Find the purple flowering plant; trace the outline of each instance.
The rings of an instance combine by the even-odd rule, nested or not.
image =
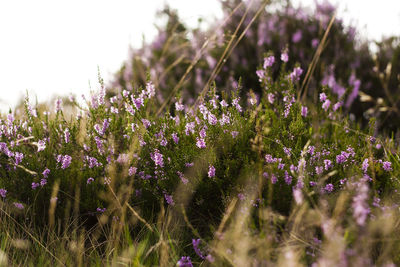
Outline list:
[[[257,43],[256,56],[245,58],[241,42],[213,83],[204,87],[204,77],[211,73],[219,51],[208,51],[187,78],[187,89],[181,88],[168,100],[169,90],[180,82],[175,75],[182,75],[186,69],[177,63],[174,74],[157,75],[163,70],[150,65],[160,56],[155,52],[162,49],[167,37],[160,35],[148,48],[149,72],[142,82],[127,83],[136,76],[131,70],[139,64],[135,60],[120,73],[124,77],[111,89],[105,87],[101,79],[98,88],[81,105],[75,99],[59,98],[50,105],[35,106],[25,102],[25,113],[16,112],[2,116],[0,122],[0,203],[16,214],[15,220],[24,221],[17,215],[24,211],[33,225],[47,229],[68,229],[62,222],[72,219],[87,229],[97,229],[87,233],[95,244],[90,249],[100,247],[120,260],[135,259],[149,265],[159,265],[161,254],[173,265],[191,266],[199,262],[234,263],[236,255],[251,254],[255,265],[276,264],[276,257],[282,250],[270,250],[292,242],[302,250],[305,265],[313,265],[315,256],[326,261],[323,246],[336,237],[345,247],[340,257],[352,260],[356,251],[352,250],[363,238],[360,233],[368,232],[367,225],[373,226],[379,216],[396,211],[396,200],[387,205],[386,199],[398,199],[400,165],[396,140],[376,131],[372,119],[368,127],[363,128],[348,116],[348,110],[356,99],[362,83],[357,78],[360,73],[350,78],[345,60],[331,69],[326,58],[320,59],[324,69],[316,72],[308,93],[299,95],[308,68],[307,61],[311,52],[303,49],[312,47],[319,35],[318,27],[327,23],[329,10],[319,10],[321,25],[314,25],[307,15],[290,7],[284,13],[260,19],[245,35],[244,43]],[[290,232],[301,209],[313,220],[296,229],[304,242],[292,239]],[[245,244],[248,236],[267,247],[268,253],[253,253],[258,247],[241,254],[237,244]],[[195,36],[188,51],[182,48],[182,55],[189,57],[198,49]],[[100,242],[108,233],[111,248],[117,242],[114,252]],[[67,248],[72,251],[89,243],[74,241]],[[275,18],[284,18],[288,25],[304,22],[296,28],[287,28]],[[289,249],[281,258],[290,259],[297,256]],[[233,234],[243,235],[239,242],[230,239]],[[340,22],[336,21],[336,34],[341,35]],[[354,90],[343,89],[347,79]],[[345,204],[334,209],[338,198]],[[182,39],[185,31],[175,33]],[[314,244],[313,240],[322,240],[323,244]],[[91,256],[83,252],[84,257],[87,261]],[[225,44],[221,41],[216,47],[221,48]],[[247,231],[235,231],[243,226]],[[393,255],[397,246],[391,246]],[[74,214],[66,219],[65,214]],[[353,56],[353,49],[347,56]]]

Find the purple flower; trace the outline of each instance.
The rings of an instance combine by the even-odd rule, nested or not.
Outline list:
[[[150,80],[146,85],[146,91],[148,98],[152,98],[155,94],[155,89],[154,85]]]
[[[329,109],[331,102],[328,98],[327,100],[324,100],[326,101],[322,104],[322,108],[326,111]]]
[[[293,105],[291,103],[287,103],[285,106],[285,112],[284,110],[283,114],[286,119],[288,115],[289,116],[290,111],[290,107]]]
[[[50,171],[47,167],[43,172],[44,173],[42,173],[45,178],[48,178],[49,173],[50,175]]]
[[[207,117],[208,112],[209,112],[206,106],[202,103],[199,105],[199,110],[201,114],[202,114],[204,119],[208,118]]]
[[[137,168],[135,167],[130,167],[128,173],[129,176],[132,176],[136,174]]]
[[[7,122],[8,126],[12,127],[10,126],[12,126],[15,119],[13,115],[13,113],[12,115],[11,113],[7,115],[7,120],[8,124]]]
[[[271,176],[271,182],[272,184],[276,184],[278,180],[276,176],[273,174]]]
[[[210,165],[209,168],[208,173],[208,177],[210,178],[215,177],[215,171],[216,171],[214,166],[212,165]]]
[[[281,60],[284,62],[288,62],[289,58],[287,51],[284,51],[281,55]]]
[[[185,178],[183,174],[183,173],[178,171],[177,173],[183,184],[187,184],[188,183],[188,179]]]
[[[301,114],[303,117],[307,117],[308,109],[306,106],[302,106],[301,110]]]
[[[154,162],[156,166],[160,166],[162,168],[164,167],[163,156],[159,151],[158,149],[155,149],[154,153],[152,153],[150,154],[151,158]]]
[[[122,94],[124,95],[122,96],[126,98],[129,97],[129,93],[130,94],[127,90],[123,90]]]
[[[125,107],[126,111],[127,111],[132,115],[136,114],[135,113],[135,111],[132,106],[126,103],[125,102]]]
[[[111,106],[110,108],[110,112],[114,114],[118,114],[119,112],[118,108]]]
[[[236,138],[239,133],[238,131],[232,131],[231,134],[233,138]]]
[[[330,183],[325,186],[325,191],[331,193],[334,189],[334,188],[333,184]]]
[[[343,151],[342,150],[341,154],[337,155],[336,158],[336,162],[339,164],[346,162],[348,157],[348,153],[347,153]]]
[[[334,111],[338,110],[342,105],[344,103],[340,101],[338,102],[335,104],[334,103],[333,110]]]
[[[99,207],[95,210],[100,213],[104,213],[106,210],[106,208],[99,208]]]
[[[103,140],[102,140],[97,136],[95,136],[95,139],[94,137],[98,151],[101,155],[104,153]]]
[[[183,256],[177,263],[178,266],[181,267],[193,267],[191,260],[189,256]]]
[[[222,119],[221,117],[220,122],[221,126],[226,125],[224,124],[229,124],[230,122],[230,117],[228,115],[222,114]]]
[[[146,119],[142,119],[142,122],[144,126],[146,129],[150,127],[151,126],[151,122],[150,121]]]
[[[292,172],[296,172],[298,169],[298,167],[297,167],[292,164],[291,163],[290,169]]]
[[[362,226],[365,225],[366,220],[368,215],[371,212],[367,203],[368,197],[368,192],[369,190],[367,184],[364,182],[360,182],[357,187],[357,194],[354,196],[352,205],[353,211],[353,216],[355,219],[358,225]]]
[[[39,183],[32,182],[31,187],[33,190],[37,188],[39,185]]]
[[[55,112],[58,113],[56,112],[61,111],[62,99],[56,99],[55,102]]]
[[[307,151],[311,156],[314,155],[315,150],[315,146],[309,146],[308,149],[308,151]]]
[[[24,158],[24,154],[19,152],[15,152],[14,156],[15,158],[15,163],[17,166],[20,162],[21,164],[22,159]]]
[[[325,161],[324,159],[324,164],[325,170],[327,170],[332,167],[332,163],[331,160],[327,159]]]
[[[90,147],[85,144],[83,144],[83,147],[85,151],[90,151]]]
[[[196,146],[199,148],[206,148],[206,144],[204,139],[202,138],[198,138],[197,136],[196,141],[197,139]]]
[[[17,209],[22,209],[20,210],[24,209],[24,207],[22,203],[15,202],[13,203],[14,205]]]
[[[319,42],[320,41],[316,38],[312,39],[312,47],[315,48],[318,46]]]
[[[68,128],[66,128],[64,132],[64,137],[65,143],[69,143],[70,141],[70,133]]]
[[[192,244],[196,254],[202,259],[205,259],[204,255],[201,252],[199,248],[199,245],[201,240],[199,239],[192,239]]]
[[[213,115],[210,111],[208,114],[208,120],[209,124],[214,125],[216,125],[218,121],[215,115]]]
[[[285,178],[285,183],[289,185],[292,183],[292,176],[289,175],[287,171],[285,171],[285,176],[284,180]]]
[[[320,101],[320,102],[324,102],[327,98],[326,94],[324,93],[320,93],[319,97]]]
[[[232,106],[233,104],[236,108],[238,112],[242,112],[242,108],[239,103],[240,98],[236,98],[232,100]]]
[[[206,136],[206,129],[204,128],[201,130],[200,130],[199,134],[201,138],[205,138]]]
[[[177,111],[181,111],[184,110],[184,106],[180,101],[175,103],[175,108]]]
[[[202,121],[196,116],[195,118],[194,118],[197,125],[200,125]],[[208,116],[204,116],[205,121],[207,117]]]
[[[297,179],[297,183],[295,187],[296,188],[300,189],[304,188],[304,183],[302,179],[302,177],[299,177],[298,181]]]
[[[264,61],[263,68],[266,69],[267,67],[271,67],[274,63],[275,61],[275,57],[274,56],[270,56],[265,58],[264,57]]]
[[[68,168],[69,167],[71,163],[72,157],[68,155],[65,155],[64,157],[63,155],[62,164],[61,168],[64,169]]]
[[[386,161],[382,163],[383,169],[386,171],[392,171],[391,162],[387,161]]]
[[[273,104],[275,100],[275,95],[273,93],[269,93],[268,96],[268,100],[270,104]]]
[[[287,103],[286,105],[285,103],[284,117],[287,118],[290,112],[290,109],[292,104],[291,103]]]
[[[165,147],[168,143],[168,141],[164,138],[162,138],[160,142],[160,145]]]
[[[300,29],[298,30],[293,34],[292,39],[293,43],[298,43],[302,38],[302,33]]]
[[[1,151],[9,157],[11,157],[15,154],[9,150],[6,143],[2,142],[0,142],[0,151]]]
[[[172,195],[164,194],[165,199],[168,204],[169,205],[174,206],[175,204],[172,198]]]
[[[42,140],[40,140],[37,142],[38,152],[43,151],[46,147],[46,145],[44,141]]]
[[[41,187],[42,185],[42,187],[47,184],[47,179],[43,178],[42,180],[41,178],[40,185]]]
[[[321,166],[316,166],[315,169],[317,175],[320,175],[323,171],[323,167]]]
[[[93,182],[94,180],[94,178],[90,177],[87,179],[87,184],[89,184]]]
[[[372,182],[373,181],[371,177],[367,174],[364,174],[363,178],[362,179],[366,181]]]
[[[288,148],[284,147],[283,149],[285,154],[289,157],[291,156],[291,148]]]
[[[220,103],[221,106],[224,107],[228,107],[228,103],[224,100],[223,99]]]
[[[33,109],[31,105],[29,103],[25,103],[27,104],[27,108],[29,112],[33,117],[37,117],[37,113],[36,109]]]
[[[374,199],[372,205],[375,207],[380,207],[380,203],[381,199],[377,197],[374,197]]]
[[[106,94],[105,89],[103,86],[100,90],[99,95],[98,93],[97,100],[99,105],[104,105],[105,103],[105,96]]]
[[[256,74],[259,78],[259,81],[262,82],[262,81],[265,77],[265,71],[263,70],[258,70],[257,69]]]
[[[187,123],[185,126],[185,134],[188,135],[191,133],[193,134],[194,133],[195,123],[193,122],[189,122],[191,123]]]
[[[102,128],[99,124],[94,125],[94,128],[99,135],[102,136],[104,135],[106,131],[109,126],[110,121],[109,119],[105,119],[103,122]]]
[[[142,97],[134,98],[132,96],[133,102],[133,103],[135,106],[138,111],[142,105],[143,107],[144,101]]]
[[[91,104],[92,108],[97,109],[98,107],[98,99],[96,95],[92,95],[91,98]],[[82,95],[82,98],[84,98],[84,95]]]
[[[273,155],[267,154],[265,156],[265,161],[268,163],[272,163],[276,162],[276,158],[275,160],[272,156]]]
[[[2,188],[0,190],[0,196],[4,198],[6,197],[7,191],[6,189]]]
[[[349,147],[345,150],[349,153],[346,153],[346,157],[348,158],[350,156],[354,157],[355,155],[354,147],[353,149],[351,146],[347,146]]]
[[[366,173],[368,169],[369,165],[369,162],[367,157],[366,160],[365,158],[362,164],[362,169],[364,173]]]
[[[218,100],[219,96],[218,95],[214,95],[214,98],[210,100],[209,99],[209,103],[211,103],[213,107],[213,109],[217,109],[218,107]]]
[[[289,77],[292,82],[295,82],[300,80],[300,77],[303,72],[303,70],[299,67],[295,67],[297,68],[294,68],[293,72],[289,74]]]
[[[86,156],[86,160],[89,164],[89,168],[98,167],[96,166],[101,166],[101,164],[99,164],[96,158],[88,156]],[[120,157],[122,156],[120,154],[117,160],[117,162],[118,162],[122,163],[119,161],[121,161]]]

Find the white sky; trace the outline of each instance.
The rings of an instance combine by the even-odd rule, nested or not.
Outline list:
[[[170,3],[172,7],[178,8],[180,15],[188,24],[195,26],[197,20],[200,16],[209,20],[214,16],[220,17],[219,4],[217,0],[102,0],[0,0],[0,111],[5,112],[9,107],[13,107],[28,89],[31,98],[37,95],[39,101],[44,101],[55,95],[66,95],[73,93],[78,96],[89,93],[89,80],[92,89],[97,89],[97,67],[99,67],[103,78],[107,81],[112,73],[116,72],[127,57],[129,45],[136,47],[141,46],[143,33],[146,33],[146,39],[150,40],[157,32],[154,26],[156,10],[163,7],[164,2]],[[339,17],[344,17],[348,24],[353,18],[366,35],[371,38],[379,38],[383,35],[400,34],[400,0],[334,0],[340,4]],[[308,5],[314,2],[313,0],[293,0],[293,2]]]

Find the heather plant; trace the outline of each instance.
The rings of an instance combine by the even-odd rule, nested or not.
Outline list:
[[[170,80],[163,85],[151,67],[148,72],[143,68],[143,83],[126,84],[109,92],[100,77],[98,90],[83,98],[84,105],[74,97],[56,99],[49,105],[34,105],[27,96],[22,109],[2,115],[0,125],[0,265],[62,265],[204,266],[333,265],[366,266],[399,264],[399,152],[397,140],[377,130],[377,120],[373,115],[365,127],[350,118],[346,105],[349,95],[344,98],[331,89],[333,85],[315,77],[310,78],[312,97],[300,94],[309,65],[304,66],[300,58],[296,64],[291,61],[299,51],[288,45],[287,50],[263,50],[259,56],[245,59],[257,61],[253,67],[249,65],[245,75],[232,84],[229,90],[215,76],[206,87],[195,87],[201,91],[180,90],[191,62],[180,70],[181,78],[168,71],[163,75]],[[172,47],[162,47],[161,55],[170,55],[173,63],[178,53],[174,41],[181,40],[184,48],[187,41],[182,27],[170,22],[167,40]],[[396,62],[394,53],[382,56],[382,65]],[[170,83],[176,88],[169,92],[163,87]],[[170,104],[159,107],[169,96]],[[209,65],[203,65],[208,72],[213,73]],[[256,85],[248,86],[248,80],[254,80]],[[227,68],[237,68],[227,61]],[[177,39],[169,39],[176,34],[181,36]],[[390,86],[396,87],[395,78]],[[242,40],[253,38],[251,34]],[[361,100],[369,99],[365,94]]]
[[[169,19],[165,27],[160,27],[159,34],[153,42],[137,50],[132,50],[131,56],[123,66],[112,84],[113,88],[121,88],[144,85],[146,81],[145,70],[150,70],[160,91],[158,98],[161,104],[166,100],[168,104],[176,92],[180,90],[185,103],[191,104],[200,92],[209,86],[214,80],[219,90],[229,91],[236,87],[237,80],[241,77],[243,88],[241,98],[251,89],[258,94],[264,93],[258,82],[258,78],[250,75],[248,71],[256,68],[265,51],[271,50],[275,57],[279,58],[283,51],[290,51],[290,57],[285,58],[289,67],[294,67],[297,62],[307,74],[301,77],[298,93],[316,101],[320,92],[320,84],[328,86],[331,92],[344,102],[343,111],[356,115],[357,120],[366,126],[372,114],[377,120],[378,131],[396,132],[398,123],[395,117],[398,117],[396,95],[398,95],[398,70],[394,66],[396,59],[394,52],[399,43],[393,41],[382,41],[376,54],[371,51],[369,42],[363,39],[352,26],[345,26],[340,18],[335,17],[336,8],[328,2],[316,3],[314,10],[308,10],[304,7],[294,8],[289,1],[274,1],[274,8],[266,7],[263,1],[245,1],[233,0],[220,2],[225,16],[204,30],[187,28],[174,11],[167,9],[164,13]],[[274,65],[272,78],[276,79],[280,72],[281,61]],[[392,73],[385,74],[386,69]],[[392,79],[389,84],[386,79]]]
[[[279,59],[268,52],[254,72],[264,93],[260,96],[251,91],[241,100],[242,83],[230,94],[218,90],[216,84],[193,105],[184,104],[180,95],[176,95],[172,107],[159,116],[155,97],[159,92],[149,77],[145,87],[119,91],[116,95],[108,96],[103,85],[87,99],[85,106],[80,106],[73,97],[69,100],[76,110],[64,115],[63,99],[56,99],[52,109],[39,112],[26,98],[24,114],[16,117],[10,112],[1,122],[1,178],[2,218],[21,227],[13,235],[34,240],[40,251],[47,239],[59,245],[52,251],[46,251],[55,263],[76,261],[67,253],[64,261],[55,256],[63,246],[69,246],[80,262],[113,261],[123,258],[123,261],[165,265],[172,261],[183,266],[193,262],[240,264],[243,260],[263,263],[293,261],[298,262],[339,261],[338,256],[352,262],[369,253],[356,245],[360,239],[397,234],[395,226],[398,216],[395,203],[397,199],[399,162],[390,142],[375,134],[374,119],[370,123],[368,131],[363,131],[343,113],[343,102],[324,85],[315,105],[296,96],[303,71],[300,66],[290,67],[285,63],[286,51]],[[366,262],[379,262],[382,251],[387,260],[397,261],[394,249],[373,240],[368,249],[377,250]],[[230,245],[230,238],[259,240],[259,246],[253,247],[246,241],[246,251]],[[334,245],[328,237],[337,234],[339,254],[324,252]],[[7,241],[6,247],[14,259],[21,252]],[[374,228],[375,219],[389,225],[388,232]],[[47,233],[34,237],[27,229],[49,229]],[[299,226],[313,216],[319,219],[305,228]],[[278,78],[274,78],[274,65],[283,62]],[[69,234],[72,227],[72,236],[66,240],[57,239],[57,234]],[[293,235],[309,245],[293,245]],[[247,227],[250,234],[243,237],[239,227]],[[258,239],[267,233],[272,238],[264,243]],[[95,252],[95,260],[85,252],[85,247]],[[113,258],[102,258],[114,247]],[[264,246],[268,246],[267,255],[258,251]],[[342,214],[347,219],[339,220],[337,214]],[[105,238],[110,242],[102,245]]]

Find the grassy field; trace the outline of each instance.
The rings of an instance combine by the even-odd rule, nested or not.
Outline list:
[[[127,80],[109,89],[99,75],[98,89],[81,101],[61,96],[52,103],[32,104],[28,96],[14,112],[0,116],[0,266],[309,266],[395,266],[400,264],[399,189],[400,160],[396,121],[386,119],[396,115],[396,98],[389,93],[396,88],[387,71],[375,75],[388,78],[386,98],[372,109],[394,112],[386,116],[356,117],[365,110],[364,104],[375,98],[366,94],[362,83],[352,75],[348,86],[339,87],[340,80],[327,82],[319,72],[331,44],[328,35],[337,26],[333,15],[327,20],[306,66],[306,59],[296,61],[299,51],[291,45],[302,36],[293,37],[285,49],[266,49],[260,57],[246,59],[258,62],[238,71],[228,59],[238,57],[241,43],[251,39],[250,26],[263,18],[262,12],[268,3],[262,1],[257,9],[251,9],[238,0],[227,18],[232,18],[241,10],[236,30],[225,43],[212,67],[201,62],[209,50],[199,47],[193,61],[171,59],[176,65],[166,64],[164,76],[152,75],[152,69],[145,70],[143,85],[139,83],[140,68],[128,87]],[[228,90],[222,73],[229,73],[229,68],[243,77],[230,84]],[[189,75],[200,65],[203,70],[202,86],[187,82],[197,77]],[[165,38],[162,58],[175,49],[176,39]],[[168,24],[177,34],[169,38],[179,37],[179,24]],[[370,76],[360,70],[358,77],[364,82]],[[352,65],[342,72],[350,76]],[[153,46],[155,57],[159,48]]]

